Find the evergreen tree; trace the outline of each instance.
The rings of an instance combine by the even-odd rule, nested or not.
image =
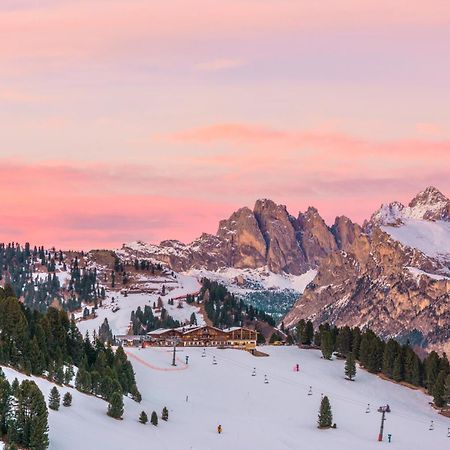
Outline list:
[[[7,379],[3,375],[0,379],[0,437],[4,435],[7,431],[7,420],[10,413],[11,403],[11,398],[10,400],[11,392],[11,387]]]
[[[66,369],[64,375],[64,383],[66,384],[70,384],[72,380],[74,375],[74,371],[73,366],[69,364]]]
[[[329,400],[327,396],[324,396],[321,402],[319,414],[318,419],[318,427],[321,428],[327,428],[331,427],[332,423],[332,415],[331,406]]]
[[[63,406],[68,407],[70,407],[72,403],[72,394],[71,396],[70,392],[66,392],[63,398]]]
[[[142,424],[146,424],[148,422],[148,418],[146,412],[144,411],[143,410],[140,414],[139,418],[139,422]]]
[[[328,359],[329,361],[332,357],[333,349],[333,339],[331,331],[325,330],[321,333],[321,348],[322,354],[324,359]]]
[[[397,341],[391,339],[387,342],[383,356],[382,371],[387,377],[392,377],[394,369],[394,362],[396,358],[400,351],[400,346]]]
[[[44,397],[37,385],[32,381],[24,380],[21,385],[19,390],[17,418],[18,416],[19,441],[18,443],[28,448],[35,450],[45,450],[48,446],[48,412]]]
[[[402,356],[399,352],[395,358],[394,361],[392,373],[391,378],[398,382],[402,381],[403,377],[403,361]]]
[[[433,387],[436,380],[439,374],[440,369],[439,366],[440,359],[438,355],[435,351],[432,351],[425,360],[425,384],[427,388],[429,393],[432,394]]]
[[[122,396],[119,392],[114,392],[111,396],[109,403],[108,408],[107,414],[111,417],[118,419],[122,418],[124,408]]]
[[[59,392],[57,388],[55,386],[51,389],[49,397],[49,405],[48,403],[49,408],[56,411],[59,410],[61,397]]]
[[[336,340],[336,349],[339,354],[345,356],[350,352],[351,348],[351,343],[352,335],[350,327],[346,326],[338,330],[338,332]]]
[[[167,421],[168,421],[169,416],[169,412],[167,408],[168,407],[164,407],[162,411],[162,415],[161,416],[162,420]]]
[[[345,374],[346,376],[349,380],[353,380],[356,374],[356,365],[355,358],[352,352],[348,352],[347,355],[345,366]]]
[[[158,417],[156,412],[154,410],[151,415],[151,423],[155,426],[159,425],[158,424]]]
[[[311,345],[313,341],[314,337],[314,330],[312,322],[309,319],[306,323],[304,337],[302,343],[305,345]]]
[[[446,394],[445,383],[447,375],[445,370],[441,370],[432,389],[433,401],[436,407],[441,407],[445,406],[446,402]]]
[[[58,384],[62,385],[64,382],[65,374],[62,366],[58,366],[55,371],[54,377],[54,381]]]

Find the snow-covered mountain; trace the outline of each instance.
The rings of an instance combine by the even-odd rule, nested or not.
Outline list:
[[[382,205],[378,211],[374,213],[367,226],[371,229],[375,226],[380,226],[382,230],[390,234],[392,238],[411,248],[416,248],[428,256],[439,260],[446,264],[450,264],[450,200],[434,187],[429,187],[419,193],[406,207],[397,201],[386,205]]]
[[[285,325],[293,325],[301,318],[311,318],[317,324],[328,320],[339,325],[369,326],[385,337],[393,336],[404,340],[409,339],[415,344],[439,350],[450,350],[450,201],[434,187],[428,187],[412,199],[406,207],[397,201],[380,207],[365,224],[351,245],[341,246],[341,251],[335,252],[321,262],[316,277],[285,318]]]

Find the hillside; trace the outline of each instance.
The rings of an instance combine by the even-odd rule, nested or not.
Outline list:
[[[381,415],[375,410],[381,405],[388,403],[393,411],[386,416],[385,435],[392,434],[392,447],[399,450],[421,450],[425,448],[446,449],[448,419],[438,415],[428,404],[429,398],[420,392],[397,385],[360,370],[354,383],[343,379],[343,361],[324,361],[318,351],[287,348],[265,347],[264,351],[271,353],[269,358],[255,358],[246,352],[208,349],[206,358],[201,357],[202,349],[184,349],[180,352],[177,370],[171,370],[170,363],[171,354],[164,349],[129,350],[143,398],[141,404],[125,399],[124,421],[117,421],[105,415],[105,401],[71,390],[74,402],[70,408],[61,407],[60,411],[50,411],[50,450],[73,450],[100,446],[113,450],[151,448],[159,450],[176,448],[182,450],[188,449],[207,450],[258,448],[264,450],[297,448],[300,443],[310,450],[317,450],[329,447],[338,450],[375,449],[381,447],[377,439]],[[336,430],[317,430],[317,421],[321,392],[330,398]],[[137,421],[140,411],[145,410],[149,414],[154,410],[159,414],[164,406],[169,407],[169,422],[159,421],[157,429],[150,424],[142,425]],[[52,384],[39,378],[35,380],[47,396]],[[9,369],[5,369],[8,378],[24,377]],[[216,428],[219,423],[223,426],[223,434],[217,435]],[[181,361],[187,354],[190,358],[187,368]],[[298,362],[301,368],[299,374],[291,369]],[[434,420],[434,431],[429,431],[430,420]],[[212,364],[212,355],[219,361],[217,365]],[[314,395],[307,396],[310,385]],[[268,376],[269,384],[264,383],[264,375]],[[257,376],[250,376],[255,366]],[[369,402],[370,413],[365,412]]]

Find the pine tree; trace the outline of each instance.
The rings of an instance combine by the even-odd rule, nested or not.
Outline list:
[[[169,416],[169,412],[167,408],[168,407],[164,407],[162,411],[162,415],[161,416],[162,420],[167,421],[168,421]]]
[[[352,381],[354,378],[356,374],[356,365],[355,358],[352,352],[348,352],[347,355],[345,366],[345,374],[348,379]]]
[[[68,407],[70,407],[72,403],[72,395],[68,392],[66,392],[63,398],[63,406]]]
[[[435,382],[439,374],[439,355],[433,350],[427,357],[424,362],[425,366],[425,384],[427,388],[429,393],[432,394],[432,390]]]
[[[446,372],[443,370],[441,370],[432,389],[433,401],[436,407],[441,407],[445,406],[446,402],[446,391],[445,386],[446,376]]]
[[[327,396],[324,396],[321,402],[319,414],[318,419],[318,427],[321,428],[327,428],[331,427],[332,423],[332,415],[331,406],[329,400]]]
[[[139,422],[142,424],[146,424],[148,422],[148,418],[146,413],[144,412],[146,411],[142,411],[139,417]]]
[[[158,417],[156,412],[154,410],[151,415],[151,423],[155,426],[159,425],[158,424]]]
[[[395,358],[393,366],[392,377],[395,381],[399,382],[402,381],[403,377],[403,362],[402,355],[398,354]]]
[[[61,397],[60,396],[58,389],[54,386],[51,390],[49,397],[49,405],[48,403],[49,408],[56,411],[59,410]]]
[[[22,431],[20,444],[27,448],[35,450],[44,450],[48,448],[48,412],[44,397],[37,385],[32,381],[24,380],[21,385],[19,396],[19,407],[18,416],[21,422],[20,427]]]
[[[64,376],[64,383],[66,384],[70,384],[73,378],[74,374],[74,370],[72,365],[68,365],[65,371]]]
[[[325,330],[322,332],[321,339],[321,348],[322,354],[324,358],[329,360],[332,358],[333,348],[333,339],[331,331]]]
[[[108,408],[107,414],[111,417],[118,419],[122,418],[123,413],[124,409],[122,396],[119,392],[114,392],[111,396],[109,403]]]
[[[54,381],[58,384],[62,385],[64,382],[65,374],[62,366],[58,366],[55,371],[54,377]]]
[[[7,421],[9,414],[10,416],[11,401],[10,397],[11,393],[11,387],[7,379],[3,377],[0,377],[0,437],[4,435],[7,431]]]

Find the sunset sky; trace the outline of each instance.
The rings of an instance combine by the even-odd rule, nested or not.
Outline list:
[[[407,201],[430,183],[449,196],[450,192],[450,1],[440,0],[333,0],[318,2],[299,0],[0,0],[0,141],[1,193],[0,240],[50,245],[65,248],[119,247],[123,242],[140,239],[151,242],[173,237],[187,242],[204,232],[216,232],[218,222],[240,206],[252,206],[257,198],[269,198],[286,205],[294,216],[314,204],[329,224],[341,213],[360,223],[385,201]]]

